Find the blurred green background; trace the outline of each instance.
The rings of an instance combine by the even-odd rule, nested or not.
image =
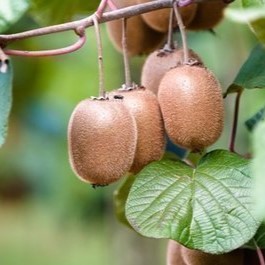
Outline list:
[[[102,265],[144,265],[148,264],[159,265],[165,264],[166,241],[145,239],[117,222],[113,209],[112,194],[120,182],[104,188],[93,189],[90,185],[80,182],[75,176],[68,163],[67,144],[67,124],[72,111],[80,100],[98,94],[98,74],[96,41],[93,28],[88,28],[87,32],[88,42],[82,49],[72,54],[57,57],[43,58],[12,58],[14,66],[14,97],[12,113],[9,126],[9,133],[6,144],[0,150],[0,265],[48,265],[77,265],[81,264]],[[215,29],[216,35],[206,32],[189,33],[189,44],[203,59],[206,65],[217,75],[223,86],[224,91],[234,78],[250,51],[256,44],[256,39],[247,27],[225,20]],[[250,136],[243,123],[265,105],[265,91],[245,91],[242,100],[236,150],[242,154],[250,151]],[[106,33],[105,25],[102,26],[106,86],[108,90],[119,88],[124,81],[123,72],[122,55],[115,51]],[[15,43],[12,47],[28,50],[34,50],[61,47],[71,43],[75,40],[72,31],[55,35],[36,38]],[[225,129],[221,138],[212,148],[228,148],[235,97],[231,95],[225,101],[226,106]],[[17,32],[39,26],[29,15],[24,15],[8,32]],[[141,67],[145,59],[143,56],[131,60],[134,81],[139,82]]]

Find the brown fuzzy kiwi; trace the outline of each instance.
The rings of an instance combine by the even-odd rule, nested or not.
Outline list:
[[[223,129],[224,111],[222,92],[219,82],[209,70],[203,67],[195,66],[183,65],[167,71],[160,83],[158,97],[165,125],[165,127],[170,139],[177,145],[190,149],[193,151],[198,151],[214,143],[219,137]]]
[[[181,254],[184,261],[186,265],[243,265],[244,256],[244,252],[242,249],[238,249],[231,252],[219,255],[215,255],[206,253],[196,250],[189,249],[182,246],[181,247]]]
[[[87,99],[80,102],[74,110],[71,116],[68,128],[68,145],[70,161],[73,170],[81,180],[97,185],[107,185],[121,178],[130,168],[133,162],[136,146],[137,137],[136,124],[134,119],[124,105],[121,100],[95,100]]]
[[[165,135],[163,122],[161,113],[157,98],[152,92],[142,87],[138,87],[131,90],[120,90],[112,92],[109,96],[119,95],[123,97],[123,103],[130,112],[136,121],[137,129],[137,145],[133,164],[129,172],[135,173],[139,172],[142,168],[148,164],[153,161],[159,160],[163,156],[165,148]]]
[[[142,17],[147,24],[152,28],[157,31],[161,32],[165,32],[164,33],[168,31],[170,16],[170,10],[172,9],[167,8],[166,9],[162,9],[142,14]],[[188,25],[193,19],[196,13],[197,4],[191,4],[191,5],[179,8],[180,13],[182,17],[184,25]],[[152,0],[137,0],[138,3],[144,3],[154,1]],[[173,27],[177,27],[177,22],[175,21],[173,25]]]
[[[168,241],[167,250],[167,259],[166,264],[169,265],[186,265],[186,264],[183,260],[183,259],[181,255],[181,245],[176,242],[172,240],[170,240]]]
[[[166,36],[162,33],[153,30],[145,23],[140,15],[127,18],[127,48],[129,56],[133,56],[145,54],[148,54],[158,48],[164,41]],[[111,40],[115,47],[118,51],[122,52],[122,20],[115,20],[107,23],[107,29]],[[119,0],[114,1],[118,8],[130,6],[136,4],[136,0],[127,0],[125,1]]]
[[[227,5],[223,0],[218,0],[220,1],[211,1],[200,3],[198,5],[196,15],[195,15],[193,20],[187,25],[186,29],[191,30],[208,30],[214,28],[222,19],[224,10]]]
[[[155,51],[149,55],[146,59],[142,69],[141,78],[141,84],[150,90],[157,95],[160,82],[162,78],[165,74],[167,72],[172,68],[176,67],[178,65],[183,64],[183,57],[184,57],[182,48],[178,49],[175,49],[171,51],[165,51],[161,50]],[[191,60],[195,61],[199,64],[202,62],[199,56],[193,51],[189,49],[189,55]]]

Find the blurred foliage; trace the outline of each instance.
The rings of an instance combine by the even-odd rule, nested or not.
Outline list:
[[[31,0],[32,4],[31,9],[31,13],[37,21],[44,25],[48,25],[66,22],[70,21],[77,15],[86,15],[95,11],[100,1],[98,0],[89,1],[77,0],[74,1],[70,0],[66,0],[62,2],[61,0]]]
[[[29,0],[11,0],[13,1],[7,0],[1,0],[0,5],[0,33],[4,32],[6,30],[16,22],[26,11],[29,7]]]

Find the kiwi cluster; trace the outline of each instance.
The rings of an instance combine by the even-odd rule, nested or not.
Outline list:
[[[131,17],[127,21],[127,33],[128,39],[127,43],[128,47],[128,54],[132,56],[148,54],[159,48],[164,43],[169,27],[170,15],[171,9],[169,8],[161,9]],[[224,9],[228,4],[221,0],[217,0],[215,1],[209,1],[197,3],[193,3],[187,6],[181,7],[179,9],[183,22],[187,30],[195,31],[202,30],[208,30],[213,28],[222,20]],[[115,20],[107,23],[107,28],[110,39],[118,51],[122,52],[122,24],[121,20]],[[113,0],[114,4],[119,8],[122,8],[138,4],[154,1],[155,0]],[[175,19],[173,22],[173,28],[178,29],[178,24]]]
[[[74,110],[71,116],[68,127],[68,145],[70,161],[73,170],[80,179],[84,181],[98,186],[107,185],[118,180],[128,172],[135,173],[139,172],[142,168],[151,162],[159,159],[163,156],[165,147],[164,125],[162,119],[160,108],[156,96],[148,90],[142,87],[135,87],[130,89],[122,89],[111,92],[106,98],[85,99],[78,104]]]
[[[228,253],[217,255],[210,254],[202,252],[197,250],[189,249],[183,246],[172,240],[169,240],[167,250],[167,265],[233,265],[244,265],[244,249],[238,249]]]
[[[136,174],[152,161],[160,160],[165,152],[166,134],[173,143],[188,150],[198,152],[211,145],[219,138],[223,128],[224,110],[221,86],[211,71],[204,66],[200,57],[192,50],[167,45],[162,49],[153,51],[165,36],[166,29],[165,25],[175,27],[169,9],[164,9],[130,18],[125,25],[123,21],[113,21],[108,23],[108,28],[110,35],[118,49],[123,51],[125,46],[124,58],[127,62],[126,54],[133,55],[145,53],[149,53],[142,70],[141,80],[142,86],[137,86],[126,80],[126,84],[121,88],[108,93],[102,97],[82,100],[75,108],[70,119],[68,129],[68,145],[70,161],[73,170],[80,179],[95,185],[106,185],[117,181],[128,172]],[[212,13],[203,8],[215,7],[219,11],[227,4],[212,3],[200,3],[181,8],[180,13],[184,22],[187,26],[192,24],[194,20],[207,15]],[[148,0],[114,0],[118,8],[146,2]],[[155,17],[160,18],[157,25],[153,23]],[[158,34],[153,41],[151,32]],[[127,34],[121,32],[125,28]],[[123,47],[125,40],[128,44]],[[126,62],[125,73],[128,66]]]

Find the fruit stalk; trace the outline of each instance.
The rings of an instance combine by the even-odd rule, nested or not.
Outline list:
[[[187,64],[189,59],[189,55],[187,42],[187,38],[184,24],[182,20],[180,12],[179,13],[178,2],[176,1],[174,1],[173,6],[175,14],[179,28],[182,40],[183,49],[184,55],[183,64]]]
[[[97,15],[94,15],[93,18],[97,43],[98,53],[98,58],[99,76],[99,97],[105,97],[105,93],[104,76],[104,69],[103,62],[102,43],[100,31]]]
[[[165,48],[170,51],[174,49],[175,48],[174,46],[173,35],[173,31],[174,11],[175,10],[171,9],[169,22],[168,33],[166,46]]]
[[[231,135],[230,144],[229,150],[232,152],[235,152],[235,145],[237,129],[238,121],[239,112],[240,102],[242,91],[243,90],[239,90],[237,93],[235,105],[234,114],[233,124],[232,131]]]
[[[126,26],[127,22],[126,18],[123,18],[122,21],[122,40],[123,58],[124,62],[125,78],[125,84],[126,88],[128,88],[132,87],[131,79],[131,75],[129,61],[127,45],[127,41]]]
[[[257,254],[259,259],[260,265],[265,265],[265,262],[263,254],[260,248],[257,244],[255,239],[253,239],[254,245],[255,245]]]

